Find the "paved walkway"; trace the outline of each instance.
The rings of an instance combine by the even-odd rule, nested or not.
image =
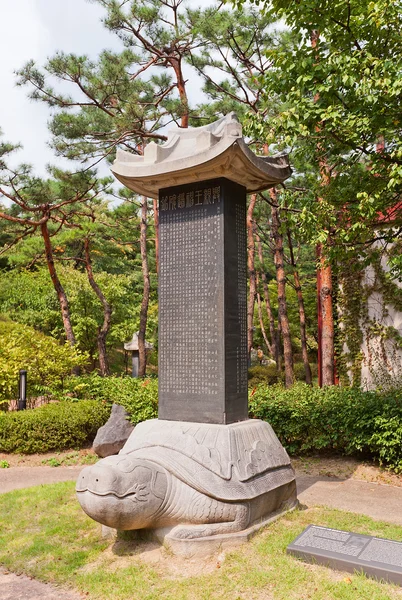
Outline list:
[[[63,467],[37,466],[39,467],[13,467],[5,469],[0,469],[0,493],[5,493],[17,489],[27,488],[32,486],[50,483],[55,483],[65,481],[76,480],[80,471],[84,468],[83,466]]]
[[[298,497],[301,504],[306,506],[321,505],[366,515],[376,520],[381,520],[402,526],[402,487],[370,483],[354,479],[340,479],[325,477],[311,477],[304,475],[297,476]]]
[[[340,479],[325,477],[311,477],[304,474],[297,476],[298,496],[300,503],[309,507],[315,505],[323,505],[366,515],[374,519],[394,523],[402,526],[402,488],[350,479]],[[36,581],[22,575],[16,575],[0,568],[0,600],[82,600],[83,596],[66,590]],[[5,492],[37,485],[62,481],[75,480],[83,467],[47,467],[17,467],[0,470],[0,492]]]

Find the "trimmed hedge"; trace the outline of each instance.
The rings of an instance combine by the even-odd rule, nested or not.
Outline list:
[[[402,472],[402,389],[382,393],[362,391],[354,388],[328,387],[322,389],[299,382],[287,390],[280,384],[275,385],[259,384],[249,392],[249,407],[250,417],[268,421],[289,453],[294,454],[328,451],[348,455],[358,455],[373,458],[398,472]],[[32,410],[0,414],[0,451],[29,453],[80,447],[92,441],[98,428],[107,421],[113,401],[125,407],[133,424],[156,417],[158,397],[157,380],[153,378],[141,379],[114,377],[103,378],[96,375],[79,377],[70,377],[66,383],[65,393],[69,399]]]
[[[312,387],[302,383],[298,383],[288,390],[279,385],[270,386],[260,385],[250,393],[249,410],[251,417],[260,418],[269,422],[282,443],[291,455],[322,450],[329,450],[348,455],[364,455],[372,457],[398,472],[402,472],[402,390],[398,389],[382,394],[374,392],[365,392],[359,389],[333,386],[322,388]]]
[[[272,385],[284,381],[284,373],[281,373],[277,370],[276,365],[271,363],[267,365],[258,365],[248,368],[248,384],[249,388],[253,388],[261,384]]]
[[[95,401],[86,400],[79,402],[64,401],[45,405],[35,409],[0,414],[0,451],[4,452],[28,454],[67,449],[78,449],[92,442],[98,429],[106,422],[110,414],[110,405]]]

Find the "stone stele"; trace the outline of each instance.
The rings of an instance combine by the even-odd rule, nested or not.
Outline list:
[[[139,423],[118,455],[108,457],[82,471],[77,482],[77,495],[83,509],[88,515],[105,526],[122,531],[142,532],[168,545],[178,555],[204,554],[243,542],[259,528],[297,504],[295,478],[288,456],[269,424],[259,420],[249,420],[247,408],[247,331],[246,194],[274,186],[291,175],[287,157],[258,157],[247,148],[236,116],[232,113],[208,126],[170,131],[166,144],[147,144],[142,157],[119,151],[112,169],[117,178],[137,193],[159,198],[160,222],[159,327],[159,418]]]

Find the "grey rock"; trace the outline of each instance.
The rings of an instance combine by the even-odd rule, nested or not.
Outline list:
[[[295,477],[289,458],[269,424],[259,420],[250,420],[228,425],[164,421],[153,419],[139,424],[118,456],[111,456],[82,471],[77,482],[77,497],[83,509],[90,517],[106,526],[121,530],[146,530],[160,541],[171,545],[175,552],[180,553],[179,546],[184,544],[186,554],[191,552],[191,541],[213,539],[215,543],[228,542],[232,534],[236,544],[247,539],[249,535],[239,536],[239,532],[253,531],[281,512],[295,507],[297,503]]]
[[[130,435],[133,431],[134,427],[127,419],[128,414],[121,405],[113,404],[111,414],[107,423],[98,430],[93,445],[93,450],[102,458],[117,454],[123,447]]]

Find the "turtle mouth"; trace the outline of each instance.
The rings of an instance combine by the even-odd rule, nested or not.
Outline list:
[[[147,494],[139,494],[136,492],[127,492],[120,494],[114,491],[103,491],[105,492],[91,490],[90,488],[85,488],[81,489],[76,489],[77,495],[83,495],[87,493],[94,496],[106,498],[109,497],[113,497],[120,500],[124,500],[128,499],[133,501],[142,502],[146,502],[146,498]]]

